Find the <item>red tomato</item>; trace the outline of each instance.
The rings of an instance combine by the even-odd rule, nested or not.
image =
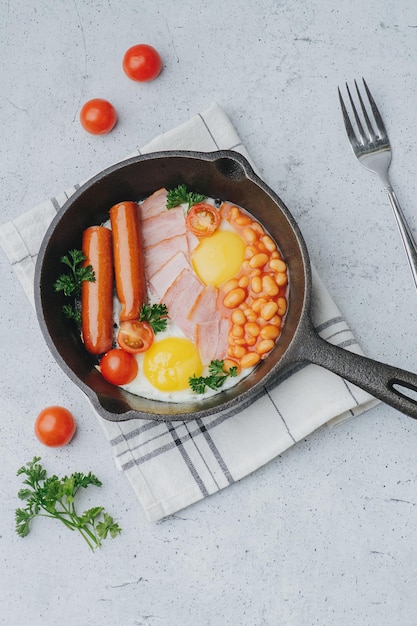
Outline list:
[[[68,444],[72,438],[76,430],[76,423],[74,418],[70,411],[60,406],[52,406],[44,409],[40,412],[35,422],[34,429],[36,437],[45,445],[51,447],[59,447]]]
[[[187,215],[186,223],[189,230],[198,237],[207,237],[212,235],[217,229],[221,220],[220,212],[210,204],[202,202],[192,206]]]
[[[99,135],[109,133],[115,125],[117,120],[117,114],[113,105],[105,99],[96,98],[86,102],[83,106],[80,112],[80,120],[81,124],[86,131],[92,134]]]
[[[117,340],[120,347],[127,352],[134,354],[144,352],[152,345],[154,338],[154,333],[152,327],[147,322],[143,322],[136,320],[131,321],[125,321],[121,322],[118,334]]]
[[[162,67],[162,61],[160,56],[156,49],[149,45],[145,44],[138,44],[128,49],[125,54],[123,60],[123,69],[127,76],[134,81],[143,82],[151,81],[157,77],[161,71]]]
[[[138,369],[138,365],[136,360],[133,355],[123,350],[117,349],[112,349],[103,356],[100,362],[100,369],[103,376],[107,381],[115,385],[122,385],[127,384],[133,380],[136,377]]]

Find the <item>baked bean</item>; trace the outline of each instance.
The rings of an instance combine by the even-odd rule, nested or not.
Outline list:
[[[225,294],[229,293],[231,290],[236,288],[237,286],[238,288],[238,280],[234,278],[229,280],[223,285],[223,290]]]
[[[238,307],[246,298],[246,291],[240,287],[236,287],[226,294],[223,300],[223,303],[225,307],[230,309]]]
[[[266,298],[262,297],[255,299],[252,304],[252,310],[256,313],[260,313],[260,312],[262,308],[267,302]]]
[[[255,352],[250,352],[241,357],[240,361],[240,365],[242,369],[253,367],[260,361],[260,355]]]
[[[239,374],[241,369],[240,365],[236,360],[232,359],[224,359],[223,366],[223,370],[228,373],[229,373],[232,368],[237,368],[237,374]]]
[[[238,324],[243,325],[247,320],[246,316],[242,310],[240,309],[236,309],[232,312],[231,319],[234,324]]]
[[[287,274],[286,273],[278,272],[275,276],[275,281],[278,286],[281,287],[287,284],[288,280]]]
[[[280,259],[274,259],[276,258],[272,259],[271,258],[270,265],[271,269],[276,272],[283,273],[287,271],[287,267],[285,262]]]
[[[251,280],[251,288],[253,292],[257,294],[261,292],[262,290],[262,281],[260,277],[261,276],[254,276]]]
[[[276,326],[278,328],[280,328],[282,323],[282,319],[280,315],[276,314],[278,315],[273,316],[269,321],[268,319],[269,324]]]
[[[258,337],[259,333],[260,335],[260,330],[261,330],[258,324],[253,322],[249,322],[245,324],[244,328],[245,332],[253,336],[254,337]]]
[[[263,305],[260,311],[260,315],[265,321],[269,321],[277,312],[279,307],[278,303],[274,301],[268,301],[267,303]]]
[[[240,210],[235,206],[233,206],[230,210],[229,215],[229,219],[235,221],[236,219],[240,214]]]
[[[231,335],[235,338],[240,338],[244,336],[245,331],[243,326],[241,325],[234,325],[231,330]]]
[[[254,346],[255,345],[257,341],[257,337],[255,337],[251,335],[246,335],[244,340],[247,346],[250,347]]]
[[[260,331],[260,337],[263,339],[270,339],[274,340],[279,336],[280,332],[280,329],[275,325],[269,324],[264,326],[263,326]]]
[[[248,216],[241,214],[237,217],[236,217],[234,221],[235,221],[237,225],[242,226],[246,226],[250,224],[252,224],[252,219]]]
[[[254,231],[258,232],[258,234],[263,235],[265,232],[263,228],[259,222],[253,221],[251,226]]]
[[[272,253],[276,251],[276,245],[275,243],[269,235],[263,235],[261,239],[265,247],[268,251]]]
[[[250,227],[247,227],[243,229],[243,237],[247,243],[251,244],[255,243],[258,239],[259,237],[259,233],[257,233],[254,229]]]
[[[239,278],[238,283],[239,287],[246,288],[248,287],[249,283],[249,277],[246,275],[244,275]]]
[[[277,313],[282,316],[285,315],[287,308],[287,302],[285,297],[281,297],[277,299],[277,304],[278,308],[277,309]]]
[[[252,309],[248,309],[245,313],[246,318],[248,322],[256,322],[258,316],[257,315]]]
[[[243,346],[237,345],[233,346],[230,346],[228,352],[229,356],[234,357],[238,359],[242,359],[242,357],[246,354],[246,350]]]
[[[274,279],[269,275],[264,275],[262,278],[262,287],[265,292],[270,296],[274,296],[278,294],[279,290],[279,287]]]
[[[257,252],[257,248],[256,247],[252,245],[247,245],[244,252],[244,257],[245,259],[249,259],[254,256]]]
[[[266,253],[262,252],[259,252],[250,258],[249,262],[249,266],[252,268],[258,268],[262,267],[269,261],[269,257]]]
[[[265,354],[271,351],[274,346],[274,340],[270,339],[263,339],[263,340],[259,342],[256,346],[256,351],[260,354]]]

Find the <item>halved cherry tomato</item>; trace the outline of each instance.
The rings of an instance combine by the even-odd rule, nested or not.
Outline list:
[[[147,44],[138,44],[128,49],[125,54],[123,60],[123,69],[127,76],[134,81],[143,82],[151,81],[157,77],[161,71],[162,67],[162,61],[160,56],[156,49]]]
[[[71,412],[65,408],[60,406],[50,406],[41,411],[35,421],[34,429],[36,437],[45,445],[51,447],[59,447],[68,444],[72,438],[76,430],[76,422]]]
[[[86,102],[83,106],[80,112],[80,120],[81,124],[86,131],[92,134],[99,135],[109,133],[115,125],[117,120],[117,114],[113,105],[105,99],[96,98]]]
[[[117,339],[118,343],[120,347],[127,352],[134,354],[144,352],[152,345],[154,338],[154,333],[152,327],[146,322],[142,322],[138,320],[121,321]]]
[[[117,349],[112,349],[103,356],[100,362],[100,369],[103,376],[107,381],[115,385],[122,385],[127,384],[133,380],[136,377],[138,369],[138,365],[134,356],[123,350]]]
[[[186,224],[189,230],[198,237],[207,237],[212,235],[217,229],[221,220],[220,212],[210,204],[202,202],[203,203],[198,203],[192,206],[187,215]]]

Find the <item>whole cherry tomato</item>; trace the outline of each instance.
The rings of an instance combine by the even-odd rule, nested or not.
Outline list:
[[[103,376],[107,381],[115,385],[122,385],[127,384],[133,380],[137,375],[138,367],[137,361],[133,355],[123,350],[115,348],[109,351],[103,356],[100,362],[100,369]]]
[[[212,235],[217,229],[221,220],[220,212],[214,207],[207,203],[201,202],[192,206],[187,215],[186,220],[187,227],[192,233],[198,237],[207,237]]]
[[[142,322],[138,320],[133,320],[131,321],[121,321],[117,339],[117,340],[120,347],[127,352],[134,354],[147,351],[152,344],[154,339],[154,333],[151,326],[146,322]]]
[[[127,76],[134,81],[143,82],[151,81],[157,77],[161,71],[162,67],[162,61],[160,56],[156,49],[147,44],[138,44],[128,49],[125,54],[123,60],[123,69]]]
[[[34,429],[36,437],[45,445],[51,447],[59,447],[68,444],[72,438],[76,430],[76,423],[72,413],[65,408],[60,406],[51,406],[42,410],[39,414],[35,422]]]
[[[117,120],[117,114],[115,108],[109,101],[100,98],[96,98],[86,102],[83,106],[80,112],[80,121],[83,128],[89,133],[97,135],[105,134],[111,131],[115,125]]]

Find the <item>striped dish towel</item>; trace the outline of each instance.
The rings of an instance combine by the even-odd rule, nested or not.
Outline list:
[[[174,513],[226,487],[257,469],[324,424],[333,424],[354,416],[373,406],[377,401],[360,389],[318,366],[301,364],[285,374],[278,385],[268,387],[257,401],[232,416],[214,416],[189,422],[162,423],[153,421],[133,420],[120,423],[109,422],[98,416],[106,437],[113,449],[117,466],[124,472],[140,502],[148,520],[155,521]],[[33,280],[37,253],[47,227],[55,214],[79,185],[78,185],[11,221],[0,225],[0,241],[27,295],[33,303]],[[214,103],[209,108],[178,127],[156,138],[140,150],[138,154],[161,150],[178,149],[204,151],[232,149],[251,159],[230,121],[218,104]],[[320,335],[327,340],[354,352],[362,353],[350,329],[313,268],[313,321]]]

